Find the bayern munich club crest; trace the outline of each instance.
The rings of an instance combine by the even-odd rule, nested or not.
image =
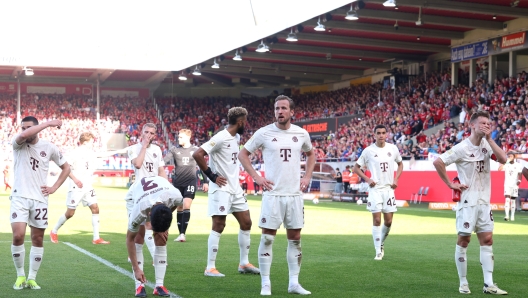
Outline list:
[[[298,140],[296,136],[292,136],[294,137],[292,138],[293,142],[298,142]]]
[[[157,158],[157,154],[153,153],[153,157],[156,158]]]
[[[219,209],[220,212],[224,212],[225,211],[225,207],[224,206],[220,206]]]
[[[264,218],[262,218],[261,221],[262,223],[266,223],[266,219]]]
[[[41,157],[46,157],[46,153],[43,151],[41,151],[40,154]]]
[[[487,149],[486,148],[482,148],[482,153],[486,154],[487,153]]]
[[[458,261],[461,262],[465,262],[465,259],[463,257],[459,257]]]
[[[386,154],[390,157],[391,157],[391,153],[389,152]]]
[[[17,214],[16,213],[12,213],[12,217],[13,219],[17,218]]]
[[[467,222],[466,222],[463,224],[464,228],[467,228],[465,229],[469,228],[470,224]]]

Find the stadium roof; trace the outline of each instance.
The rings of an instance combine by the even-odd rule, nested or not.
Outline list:
[[[100,73],[102,82],[115,86],[156,88],[160,83],[180,83],[178,76],[184,68],[188,73],[201,64],[201,77],[189,75],[188,86],[206,85],[233,86],[240,84],[248,86],[276,86],[286,83],[293,85],[305,82],[314,84],[341,80],[344,74],[348,77],[361,76],[366,69],[389,69],[392,61],[422,62],[431,54],[450,52],[451,41],[463,39],[466,32],[474,29],[501,30],[506,22],[519,18],[528,17],[528,1],[496,0],[439,0],[431,1],[397,0],[397,9],[383,6],[384,0],[352,1],[360,18],[355,21],[346,20],[345,16],[350,9],[350,1],[328,0],[308,5],[303,1],[280,1],[275,6],[264,0],[252,0],[242,6],[238,0],[230,1],[211,1],[207,6],[189,1],[167,1],[155,7],[129,6],[123,14],[114,13],[122,7],[109,1],[102,6],[90,5],[82,16],[69,11],[73,4],[68,1],[57,1],[64,9],[57,11],[51,10],[49,3],[35,2],[34,10],[25,13],[24,22],[35,20],[39,26],[20,26],[8,31],[4,39],[18,46],[0,48],[0,75],[0,79],[13,79],[24,66],[32,67],[36,75],[26,80],[40,82],[79,83],[83,81],[95,81]],[[286,42],[288,34],[302,25],[303,30],[297,33],[298,42]],[[265,53],[254,52],[263,39],[272,51]],[[233,61],[235,49],[246,50],[242,55],[243,61]],[[319,16],[326,32],[314,31]],[[213,57],[218,57],[220,68],[212,69]],[[22,5],[15,1],[9,3],[6,11]],[[16,22],[8,17],[0,20],[3,25]],[[102,30],[94,30],[95,23],[102,24]],[[147,19],[149,15],[155,15],[155,21]],[[417,25],[421,9],[421,25]],[[43,15],[51,22],[41,21]],[[76,29],[71,30],[70,21]],[[398,31],[394,26],[397,20]]]

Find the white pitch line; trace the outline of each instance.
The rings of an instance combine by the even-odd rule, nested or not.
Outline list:
[[[80,252],[90,257],[107,266],[128,277],[134,280],[135,278],[132,273],[131,271],[128,271],[116,265],[115,265],[108,261],[90,252],[71,243],[67,242],[61,242]],[[148,282],[144,284],[153,290],[155,286],[155,284],[154,283],[146,281]],[[169,290],[170,297],[175,298],[182,298],[182,297],[170,291]]]

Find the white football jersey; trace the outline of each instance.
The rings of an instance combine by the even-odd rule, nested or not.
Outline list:
[[[305,152],[312,150],[312,146],[309,134],[306,130],[296,125],[292,124],[288,130],[284,130],[280,129],[273,123],[259,129],[244,146],[251,153],[261,148],[265,165],[265,178],[273,182],[273,189],[268,193],[271,195],[285,196],[302,194],[300,187],[301,170],[300,166],[301,150]]]
[[[367,166],[371,173],[371,179],[376,182],[375,189],[386,189],[391,188],[391,186],[394,182],[394,173],[396,169],[395,165],[403,160],[397,147],[394,145],[389,143],[385,143],[385,146],[381,148],[374,143],[373,143],[362,151],[361,155],[357,161],[360,166]]]
[[[27,143],[17,144],[16,139],[19,135],[15,135],[12,141],[14,160],[14,184],[10,195],[32,199],[48,204],[48,197],[42,194],[41,186],[47,185],[47,177],[49,169],[49,162],[52,161],[61,167],[66,161],[62,154],[59,150],[57,146],[48,141],[40,139],[37,143],[33,145]]]
[[[97,158],[95,154],[91,149],[86,146],[81,145],[73,150],[67,157],[68,157],[69,162],[73,175],[83,183],[83,189],[86,188],[91,187],[93,183],[93,174],[97,168]],[[77,187],[71,178],[68,178],[69,184],[69,190],[72,190]]]
[[[240,150],[238,146],[237,135],[233,136],[225,129],[216,134],[207,142],[200,147],[209,154],[209,166],[213,172],[227,179],[227,184],[221,188],[215,183],[209,183],[209,193],[213,193],[218,190],[226,191],[231,194],[241,194],[243,191],[239,183],[239,176],[238,155]]]
[[[133,207],[129,217],[129,222],[128,229],[133,232],[137,232],[141,223],[146,220],[153,206],[157,203],[162,203],[172,209],[172,208],[182,204],[183,197],[179,190],[174,187],[168,180],[160,176],[156,176],[152,177],[144,177],[132,185],[128,191],[132,193]]]
[[[513,164],[508,162],[503,166],[503,170],[505,173],[504,187],[506,188],[513,187],[518,187],[517,183],[518,179],[518,174],[523,172],[522,171],[523,167],[520,163],[514,161],[514,163]]]
[[[159,167],[161,167],[165,165],[164,161],[163,161],[161,149],[156,144],[151,144],[147,147],[143,164],[139,170],[133,166],[136,181],[140,180],[144,177],[150,177],[157,176]],[[128,147],[127,150],[128,156],[131,161],[138,157],[142,147],[141,142],[136,144]]]
[[[478,204],[490,204],[491,190],[490,160],[493,153],[489,143],[483,138],[479,146],[475,146],[470,142],[469,137],[439,156],[446,166],[455,162],[460,183],[468,186],[469,188],[461,192],[461,198],[460,203],[470,207]]]

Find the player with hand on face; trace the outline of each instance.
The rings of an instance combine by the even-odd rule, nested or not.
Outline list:
[[[515,153],[511,151],[507,153],[507,163],[502,166],[502,169],[505,173],[504,189],[505,201],[505,215],[504,220],[506,221],[510,220],[514,222],[515,218],[516,200],[518,196],[518,192],[520,181],[521,183],[523,166],[519,163],[515,161]],[[511,218],[510,215],[510,208],[511,210]]]
[[[237,163],[239,151],[239,137],[243,134],[247,121],[247,109],[240,107],[234,107],[228,110],[228,124],[227,128],[219,132],[197,150],[193,156],[202,171],[207,175],[211,182],[208,198],[209,214],[212,219],[212,228],[208,240],[208,261],[204,276],[224,277],[217,269],[215,264],[220,238],[226,224],[226,216],[231,213],[238,221],[240,227],[238,238],[240,253],[240,259],[238,271],[242,273],[260,274],[260,270],[250,263],[248,259],[250,244],[250,232],[252,224],[248,205],[239,181],[240,168]],[[209,168],[205,160],[205,155],[209,155]]]
[[[353,168],[353,172],[363,179],[368,184],[370,188],[367,200],[367,208],[372,214],[373,222],[372,233],[376,254],[374,260],[382,260],[384,256],[384,243],[390,231],[392,223],[393,215],[397,210],[394,190],[397,188],[399,179],[403,170],[402,158],[397,147],[394,144],[386,143],[387,131],[385,125],[378,125],[374,128],[375,142],[363,150],[360,157]],[[372,172],[370,178],[360,169],[365,166]],[[380,227],[381,223],[381,213],[383,213],[384,221],[383,227]],[[396,173],[396,177],[394,177],[394,164],[398,165]]]
[[[433,163],[442,181],[450,188],[461,192],[461,196],[456,208],[456,225],[458,236],[455,253],[455,261],[460,281],[459,292],[463,294],[471,294],[467,279],[467,259],[466,254],[468,245],[471,239],[471,234],[475,231],[480,245],[480,262],[482,267],[484,278],[483,292],[488,294],[507,295],[507,292],[497,287],[493,280],[494,259],[492,246],[494,225],[493,216],[490,204],[491,192],[490,159],[495,159],[500,163],[507,163],[506,153],[495,143],[491,137],[490,118],[489,113],[481,110],[472,114],[470,121],[471,135],[436,159]],[[453,183],[449,178],[446,171],[446,166],[455,163],[460,183]]]
[[[315,158],[309,134],[305,129],[291,123],[291,119],[294,114],[294,103],[292,99],[281,94],[275,100],[274,106],[276,122],[259,129],[244,146],[239,155],[239,160],[247,172],[263,189],[263,193],[259,227],[263,230],[258,251],[261,276],[261,295],[271,295],[270,272],[273,252],[272,247],[277,231],[283,223],[287,231],[288,246],[287,251],[287,260],[289,272],[289,282],[288,293],[295,294],[308,295],[312,293],[304,289],[299,283],[298,279],[300,271],[302,258],[301,243],[301,230],[304,226],[304,202],[302,193],[308,190],[315,163]],[[259,176],[252,166],[249,156],[259,148],[262,149],[263,158],[266,165],[266,178]],[[305,153],[307,157],[305,174],[301,179],[301,151]]]
[[[159,176],[167,179],[164,167],[164,163],[161,150],[157,145],[152,143],[156,137],[156,125],[152,123],[147,123],[142,127],[141,142],[128,147],[127,150],[128,156],[134,168],[135,179],[135,183],[146,177],[150,177]],[[141,226],[138,232],[141,237],[142,235],[153,260],[155,245],[152,230],[148,221],[147,224]],[[125,199],[126,203],[127,213],[129,216],[133,206],[133,193],[129,190],[126,195]]]
[[[48,225],[48,199],[64,182],[70,173],[70,167],[56,145],[44,140],[39,139],[38,133],[49,127],[61,127],[62,121],[54,120],[39,124],[37,119],[31,115],[22,119],[21,124],[22,132],[14,136],[12,142],[14,158],[14,184],[10,198],[11,204],[10,210],[13,239],[11,250],[13,260],[17,273],[17,279],[13,287],[16,291],[26,287],[37,290],[41,287],[36,283],[36,276],[43,258],[43,239],[45,230]],[[25,254],[24,240],[28,223],[30,227],[32,245],[29,256],[29,273],[26,281],[24,268]],[[60,167],[62,171],[53,186],[47,186],[47,178],[50,160]]]
[[[167,249],[166,245],[168,237],[168,233],[172,220],[173,216],[172,212],[182,203],[182,197],[180,192],[175,188],[164,177],[157,176],[153,177],[144,177],[132,185],[129,190],[132,194],[133,206],[131,210],[126,238],[126,244],[135,279],[135,297],[146,297],[146,293],[144,285],[146,281],[145,275],[143,271],[143,263],[144,263],[142,251],[143,236],[139,234],[140,227],[149,222],[152,228],[155,245],[154,256],[155,282],[156,282],[153,294],[157,296],[169,297],[170,293],[164,286],[164,279],[166,271],[167,261]]]
[[[183,205],[178,207],[177,212],[177,221],[179,232],[179,236],[173,241],[180,242],[186,242],[186,233],[191,215],[190,209],[195,196],[197,188],[196,162],[192,155],[198,150],[198,147],[191,145],[190,141],[192,133],[190,129],[181,129],[178,136],[178,140],[180,147],[172,147],[163,160],[167,163],[172,162],[175,166],[175,178],[172,182],[175,187],[181,192],[184,198]],[[208,187],[208,183],[203,180],[203,191],[207,193]]]

